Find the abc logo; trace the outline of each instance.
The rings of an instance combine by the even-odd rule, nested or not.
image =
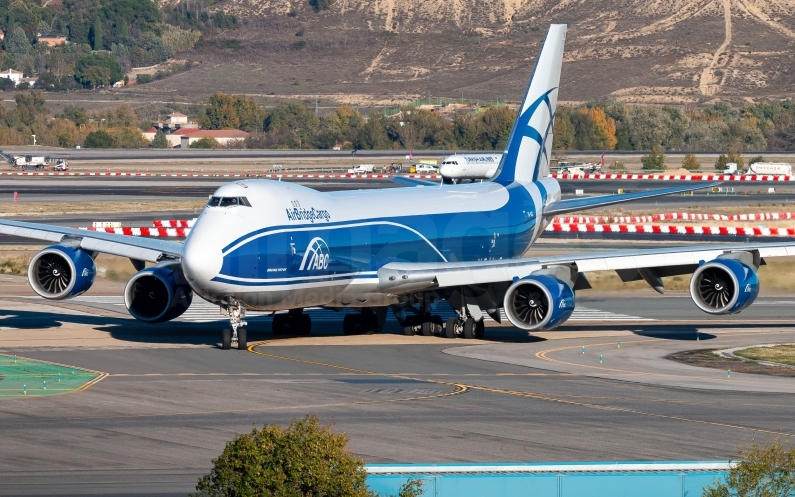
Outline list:
[[[314,270],[324,270],[328,268],[330,255],[328,246],[322,238],[314,237],[310,242],[305,253],[301,264],[298,270],[305,270],[309,271]]]

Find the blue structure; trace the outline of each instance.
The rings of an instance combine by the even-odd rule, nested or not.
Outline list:
[[[666,462],[564,463],[447,464],[431,464],[367,465],[369,488],[384,496],[397,495],[400,487],[412,477],[424,481],[424,497],[530,497],[701,497],[704,487],[726,478],[731,464],[725,461],[664,461]]]

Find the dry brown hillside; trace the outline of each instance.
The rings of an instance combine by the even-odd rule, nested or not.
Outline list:
[[[570,27],[560,98],[573,102],[608,97],[628,102],[701,104],[715,99],[734,100],[795,97],[795,0],[337,0],[329,10],[316,14],[305,0],[221,0],[211,8],[235,14],[248,23],[243,28],[227,33],[186,55],[203,63],[196,69],[132,91],[171,94],[208,94],[218,90],[255,95],[263,99],[286,96],[311,100],[317,92],[323,103],[394,104],[423,95],[488,100],[499,98],[519,99],[548,23],[567,23]],[[237,38],[241,45],[223,41]]]

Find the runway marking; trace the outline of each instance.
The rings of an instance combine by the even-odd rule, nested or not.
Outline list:
[[[369,374],[452,386],[462,388],[461,393],[474,390],[533,399],[570,405],[600,409],[657,418],[729,428],[762,433],[786,436],[794,436],[794,434],[760,428],[697,419],[656,413],[627,408],[597,404],[557,398],[547,394],[503,389],[443,381],[434,379],[399,376],[394,374],[373,372],[326,363],[264,353],[254,349],[259,346],[265,345],[267,341],[251,344],[247,350],[258,355],[295,362],[322,366],[331,368],[361,372]],[[638,342],[654,340],[639,340]]]
[[[580,349],[580,345],[575,346],[569,346],[543,350],[536,353],[535,357],[545,361],[573,366],[593,369],[608,372],[613,372],[636,376],[651,376],[677,378],[706,380],[712,382],[724,382],[729,380],[721,378],[707,377],[690,375],[658,373],[612,368],[590,364],[576,363],[548,357],[547,354],[564,350],[573,350]],[[642,340],[630,340],[625,342],[626,345],[650,342],[664,341],[659,338],[651,338]],[[734,379],[731,383],[752,386],[757,382],[748,380]],[[613,342],[590,344],[589,347],[612,346]],[[779,332],[759,333],[733,333],[732,336],[777,333]]]

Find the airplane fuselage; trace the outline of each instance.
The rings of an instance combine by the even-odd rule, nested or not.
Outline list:
[[[218,303],[233,297],[250,309],[277,310],[321,305],[333,307],[370,307],[395,303],[395,297],[377,290],[377,270],[385,264],[398,261],[417,262],[472,261],[514,258],[522,255],[543,230],[544,221],[539,217],[544,205],[559,200],[560,190],[556,180],[548,178],[536,183],[503,185],[491,182],[433,187],[396,188],[323,193],[295,184],[265,180],[240,181],[219,187],[210,203],[196,221],[183,249],[183,268],[188,281],[196,293],[207,300]]]
[[[457,154],[445,157],[440,166],[440,174],[447,180],[457,181],[464,180],[483,180],[491,178],[495,173],[499,165],[502,154]]]

